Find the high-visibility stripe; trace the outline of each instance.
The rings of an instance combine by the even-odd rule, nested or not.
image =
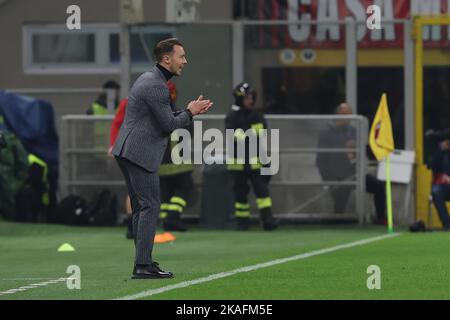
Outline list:
[[[264,128],[264,127],[263,123],[256,123],[251,125],[251,129],[255,132],[256,135],[259,135],[262,131]]]
[[[235,208],[238,209],[249,209],[250,207],[251,206],[247,203],[243,203],[237,202],[235,204]]]
[[[231,171],[243,171],[245,168],[245,163],[237,163],[238,161],[241,162],[245,162],[245,160],[241,159],[232,158],[228,158],[227,169]],[[258,157],[254,157],[249,160],[250,168],[253,170],[261,169],[262,165]]]
[[[191,164],[182,164],[178,165],[171,163],[164,163],[162,164],[161,164],[158,171],[158,175],[160,176],[164,176],[178,174],[193,171],[193,165]]]
[[[168,204],[169,203],[162,203],[160,207],[161,212],[160,213],[160,218],[164,218],[167,217],[167,216],[170,211],[179,212],[183,212],[183,208],[184,209],[182,205],[178,203],[174,203],[173,199],[175,198],[175,201],[183,201],[186,205],[186,203],[182,198],[176,197],[172,197],[171,200],[172,203]]]
[[[108,109],[101,105],[95,102],[92,105],[92,110],[94,115],[108,115],[109,113]]]
[[[272,201],[270,197],[265,197],[267,198],[257,198],[256,201],[258,209],[262,209],[267,208],[272,206]]]
[[[165,219],[168,215],[168,213],[166,212],[160,212],[160,216],[158,216],[162,219]]]
[[[106,143],[105,136],[109,131],[109,129],[110,125],[106,122],[100,121],[102,122],[94,122],[94,143],[96,148],[103,148]],[[108,108],[96,102],[94,102],[91,106],[92,111],[93,115],[98,116],[110,115]]]
[[[241,141],[245,140],[246,136],[246,135],[243,129],[239,128],[235,130],[234,135],[235,139]]]
[[[28,161],[30,165],[34,163],[35,163],[43,168],[44,172],[43,173],[43,177],[42,181],[46,184],[47,183],[48,167],[46,163],[41,159],[33,154],[29,154],[28,157]]]
[[[251,169],[255,170],[263,168],[261,167],[263,166],[259,163],[255,163],[257,164],[251,164]]]
[[[235,216],[238,217],[242,218],[246,218],[250,217],[250,211],[236,210],[235,212]]]
[[[43,204],[48,206],[49,204],[49,192],[45,192],[42,197],[42,202]]]
[[[243,171],[244,169],[244,165],[242,164],[228,164],[227,167],[228,170],[233,171]],[[250,165],[251,169],[255,170],[263,168],[261,167],[263,166],[259,163],[255,163],[257,164],[252,164]]]
[[[259,158],[257,157],[252,157],[251,159],[250,157],[249,163],[252,164],[258,164],[259,162]]]
[[[182,198],[181,197],[173,196],[170,200],[171,203],[174,204],[178,204],[184,207],[187,205],[187,202]]]
[[[48,167],[46,163],[41,159],[35,155],[33,154],[29,154],[28,157],[28,161],[30,165],[34,164],[34,163],[42,167],[43,169],[43,173],[42,182],[43,182],[46,189],[46,190],[42,196],[41,200],[44,205],[49,205],[49,199],[48,182],[47,178],[48,174]]]
[[[258,157],[252,157],[250,160],[250,165],[251,169],[256,170],[262,168],[262,166],[260,162]]]
[[[169,211],[173,211],[180,212],[180,214],[183,210],[183,207],[177,204],[170,204],[167,206],[167,210]]]
[[[231,171],[243,171],[244,169],[244,164],[239,164],[233,163],[235,164],[227,164],[227,169]]]
[[[161,203],[160,208],[161,211],[159,216],[161,219],[165,219],[167,216],[167,212],[166,212],[168,204],[166,203]]]

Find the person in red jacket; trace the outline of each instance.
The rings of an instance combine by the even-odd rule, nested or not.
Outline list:
[[[128,102],[128,98],[123,98],[120,102],[114,118],[111,126],[110,133],[110,146],[108,151],[108,155],[111,155],[111,152],[115,141],[119,132],[120,127],[123,122],[125,115],[126,107]]]
[[[114,118],[110,130],[110,146],[108,150],[108,155],[112,160],[115,157],[112,155],[112,151],[114,144],[119,132],[121,126],[124,120],[128,99],[124,97],[120,102]],[[127,231],[126,236],[129,240],[133,238],[132,227],[132,216],[131,218],[132,211],[130,198],[127,194],[125,202],[125,205],[127,217],[125,221],[127,227]]]

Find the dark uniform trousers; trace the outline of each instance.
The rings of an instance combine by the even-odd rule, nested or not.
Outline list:
[[[133,235],[136,249],[135,262],[136,265],[144,265],[153,263],[151,256],[160,207],[160,193],[159,178],[156,172],[151,172],[123,158],[115,157],[124,176],[129,193],[132,207]]]
[[[164,176],[160,176],[161,200],[161,209],[160,218],[164,219],[174,217],[180,218],[178,217],[182,214],[187,204],[187,200],[189,196],[192,192],[194,185],[192,178],[192,172],[186,172],[177,174]]]
[[[233,178],[235,201],[235,215],[238,217],[248,217],[250,216],[248,201],[248,196],[250,189],[249,182],[250,182],[257,199],[257,206],[260,212],[269,211],[271,210],[272,203],[270,198],[267,177],[260,174],[260,170],[245,170],[243,171],[230,171]]]

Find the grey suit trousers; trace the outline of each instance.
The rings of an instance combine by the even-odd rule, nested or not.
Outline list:
[[[156,172],[150,172],[128,160],[124,158],[116,156],[116,160],[124,176],[130,197],[132,209],[133,233],[136,251],[135,260],[135,265],[146,265],[152,263],[152,252],[157,224],[160,208],[160,192],[159,177]]]

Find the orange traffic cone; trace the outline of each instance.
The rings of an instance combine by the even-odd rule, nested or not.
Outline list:
[[[155,243],[162,243],[174,241],[176,240],[176,237],[172,234],[170,232],[166,232],[162,234],[159,234],[155,235],[154,242]]]

